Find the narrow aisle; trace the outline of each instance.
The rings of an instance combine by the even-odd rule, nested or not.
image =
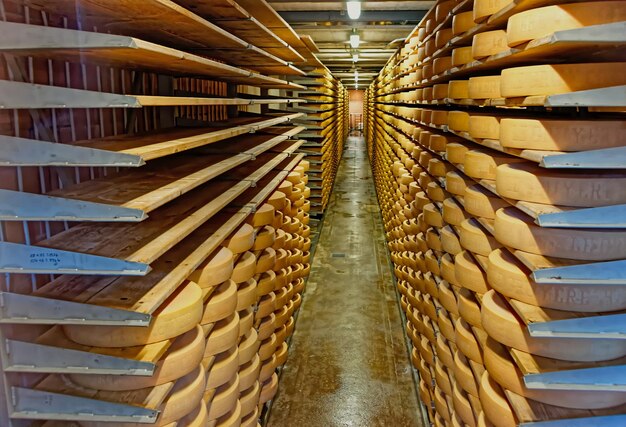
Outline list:
[[[327,211],[287,362],[284,369],[268,423],[269,427],[320,426],[360,426],[364,427],[385,426],[404,427],[423,426],[404,338],[389,261],[386,254],[384,234],[363,137],[350,137],[339,171],[331,203]]]

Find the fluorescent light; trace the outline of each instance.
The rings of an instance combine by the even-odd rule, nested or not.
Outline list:
[[[359,85],[358,87],[358,83],[355,83],[355,84],[354,88],[357,89],[358,89]]]
[[[357,54],[353,54],[353,58],[352,56],[353,62],[358,62],[359,58],[359,55]]]
[[[350,37],[350,43],[351,47],[355,49],[359,47],[360,41],[360,36],[357,34],[351,34]]]
[[[347,8],[348,14],[351,19],[355,20],[359,18],[361,14],[361,5],[360,1],[348,1],[347,4]]]

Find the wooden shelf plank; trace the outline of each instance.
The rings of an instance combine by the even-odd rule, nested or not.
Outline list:
[[[155,107],[162,106],[217,106],[230,105],[241,106],[275,104],[301,102],[301,100],[285,98],[260,99],[164,96],[125,95],[54,86],[26,83],[4,80],[0,80],[0,109],[30,109],[53,108],[139,108],[151,106]]]
[[[286,62],[263,50],[253,46],[170,0],[145,0],[137,1],[115,0],[90,0],[81,2],[80,7],[81,19],[85,27],[96,26],[105,31],[136,37],[168,46],[189,50],[202,50],[233,65],[242,65],[261,72],[266,69],[265,65],[270,64],[277,70],[276,74],[303,74],[300,70],[288,65]],[[62,15],[75,16],[77,10],[75,0],[26,0],[24,5]],[[238,51],[241,55],[232,55]]]
[[[144,165],[147,161],[203,146],[248,133],[257,132],[275,125],[283,124],[302,116],[301,112],[284,114],[259,116],[255,115],[243,115],[225,122],[217,122],[208,127],[182,128],[173,128],[137,135],[119,135],[105,138],[80,141],[72,144],[58,144],[22,138],[0,135],[0,142],[4,148],[0,156],[0,164],[8,166],[47,166],[51,165],[68,166],[102,166],[135,167]]]
[[[297,156],[282,160],[270,173],[258,181],[262,184],[267,181],[267,185],[258,185],[245,191],[224,209],[159,258],[151,265],[152,269],[144,278],[111,276],[104,277],[63,275],[34,292],[35,296],[87,304],[93,304],[148,314],[153,313],[186,279],[247,217],[267,196],[273,192],[288,171],[289,165]]]
[[[295,89],[294,84],[280,79],[266,76],[189,53],[130,37],[117,35],[7,22],[2,21],[0,25],[0,30],[5,36],[0,41],[0,51],[18,55],[24,55],[66,60],[72,62],[113,66],[123,68],[149,70],[182,75],[191,75],[208,77],[224,81],[261,87]]]
[[[288,62],[303,62],[304,58],[294,49],[233,0],[200,0],[196,1],[186,0],[181,0],[177,2],[195,13],[207,19],[236,36]]]

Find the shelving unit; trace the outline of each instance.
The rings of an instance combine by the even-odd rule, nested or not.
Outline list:
[[[406,321],[406,333],[412,344],[412,360],[420,376],[419,393],[433,425],[551,426],[590,425],[618,425],[624,422],[624,387],[620,373],[624,368],[624,255],[619,248],[624,238],[624,199],[609,188],[623,178],[624,129],[626,105],[622,81],[610,82],[610,74],[583,72],[593,62],[623,71],[624,22],[594,16],[588,24],[557,21],[546,24],[545,33],[519,44],[512,42],[510,18],[523,23],[523,12],[549,6],[560,7],[561,2],[513,1],[481,18],[476,10],[487,5],[487,1],[438,1],[366,91],[366,136],[389,246]],[[476,35],[496,30],[491,48],[499,51],[483,57],[475,56],[484,46]],[[561,73],[562,85],[546,86],[551,70]],[[455,33],[454,23],[473,14],[475,21]],[[513,74],[516,87],[526,88],[514,96],[507,96]],[[575,7],[599,7],[600,3],[589,2]],[[526,25],[521,31],[538,31],[535,25]],[[591,194],[583,186],[594,186]]]
[[[292,334],[310,264],[308,161],[304,161],[305,112],[333,133],[328,143],[338,147],[342,121],[333,122],[328,110],[298,95],[308,87],[292,80],[321,65],[307,45],[265,2],[203,1],[84,1],[23,1],[4,1],[0,48],[7,62],[0,72],[0,158],[4,184],[0,192],[0,281],[0,385],[4,397],[0,402],[0,426],[42,426],[142,424],[155,425],[238,425],[254,427],[277,390],[277,370],[286,362],[288,337]],[[340,85],[329,73],[325,77],[339,94]]]

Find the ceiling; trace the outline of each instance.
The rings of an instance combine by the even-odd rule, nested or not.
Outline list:
[[[361,88],[367,86],[399,46],[392,41],[406,38],[435,1],[362,1],[362,13],[358,20],[351,20],[346,12],[346,1],[308,1],[277,0],[269,2],[296,31],[299,35],[310,35],[320,50],[316,55],[335,75],[351,88],[355,85],[354,71],[358,69],[358,83]],[[350,36],[354,31],[358,32],[361,41],[358,49],[352,49],[349,43]],[[358,53],[358,62],[353,62],[353,53]]]

